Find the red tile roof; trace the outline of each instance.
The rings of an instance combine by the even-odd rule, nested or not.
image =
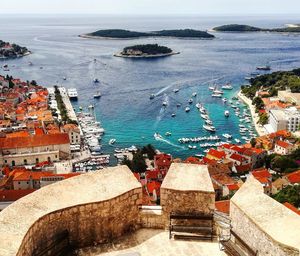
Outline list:
[[[226,185],[230,192],[231,191],[237,191],[239,188],[238,184],[228,184]]]
[[[0,191],[0,201],[5,202],[11,201],[15,201],[37,190],[33,189],[27,189],[25,190],[6,190]]]
[[[39,180],[43,177],[51,176],[51,174],[52,173],[43,171],[39,172],[29,171],[26,171],[22,172],[18,172],[18,173],[14,175],[13,181],[27,181],[31,179],[34,180]]]
[[[231,155],[230,158],[231,159],[241,162],[245,161],[246,159],[246,158],[238,154],[235,153]]]
[[[239,165],[235,166],[235,170],[236,169],[238,173],[243,173],[251,170],[251,166],[252,168],[251,164],[247,164],[245,165]]]
[[[206,154],[209,155],[218,159],[222,159],[226,157],[226,155],[224,151],[219,151],[214,149],[210,149],[208,153]]]
[[[196,157],[191,157],[193,156],[189,157],[184,161],[184,163],[197,164],[202,164],[202,160]]]
[[[224,200],[222,201],[216,201],[215,203],[215,207],[217,211],[227,214],[229,214],[230,210],[230,200]]]
[[[257,178],[270,178],[272,176],[268,170],[263,168],[259,169],[256,169],[251,172],[254,177]]]
[[[149,194],[153,194],[154,189],[156,191],[156,195],[158,196],[160,195],[160,191],[161,183],[156,181],[152,181],[152,182],[147,183],[147,189],[149,193]]]
[[[17,148],[36,147],[42,146],[55,145],[68,144],[69,142],[69,138],[68,134],[64,133],[60,133],[58,134],[48,134],[40,135],[25,137],[5,138],[0,138],[0,148],[5,149]]]
[[[230,184],[234,183],[234,181],[231,177],[226,174],[220,173],[222,174],[217,174],[211,175],[211,177],[212,181],[218,183],[222,185]]]
[[[296,208],[296,207],[291,204],[287,202],[283,203],[284,207],[285,206],[299,215],[300,215],[300,210]]]
[[[276,143],[277,145],[283,148],[287,149],[293,146],[291,145],[293,144],[290,144],[284,141],[280,140],[279,139]]]
[[[287,178],[289,182],[293,184],[296,183],[300,183],[300,170],[296,171],[286,175],[285,177]]]

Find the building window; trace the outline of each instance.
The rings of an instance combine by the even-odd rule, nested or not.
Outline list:
[[[55,158],[57,158],[57,155],[55,155]]]
[[[39,163],[39,158],[36,158],[36,163]]]
[[[48,162],[51,162],[51,158],[49,156],[48,158]]]
[[[12,166],[15,166],[15,161],[13,160],[12,162]]]
[[[21,183],[22,182],[18,182],[19,186]]]
[[[7,160],[3,161],[6,163],[7,163]]]
[[[27,165],[27,159],[24,159],[24,165]]]

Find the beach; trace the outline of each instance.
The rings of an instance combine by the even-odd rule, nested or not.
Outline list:
[[[252,104],[252,102],[249,98],[244,95],[243,95],[241,91],[239,91],[238,95],[237,95],[239,99],[243,101],[246,105],[247,104],[250,110],[253,122],[255,126],[255,128],[259,136],[264,136],[266,133],[263,127],[262,128],[258,122],[259,118],[258,113],[255,112],[255,108]]]

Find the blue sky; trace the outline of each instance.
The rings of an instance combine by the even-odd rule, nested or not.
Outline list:
[[[280,14],[284,13],[289,14],[295,14],[300,13],[300,0],[1,0],[0,13],[92,13],[115,14],[148,14],[209,14],[234,14],[238,15],[247,14]]]

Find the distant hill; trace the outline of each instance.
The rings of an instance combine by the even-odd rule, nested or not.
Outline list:
[[[214,31],[223,32],[261,32],[259,31],[266,32],[278,32],[295,33],[299,33],[300,31],[300,27],[293,27],[275,28],[271,29],[265,28],[260,28],[252,26],[246,25],[234,24],[231,24],[227,25],[220,26],[213,28]]]
[[[166,30],[147,32],[140,32],[118,29],[107,29],[105,30],[100,30],[88,34],[80,35],[82,37],[95,37],[104,38],[121,39],[149,37],[166,37],[187,38],[197,38],[199,39],[204,38],[211,39],[215,36],[204,31],[190,29],[170,30]]]

